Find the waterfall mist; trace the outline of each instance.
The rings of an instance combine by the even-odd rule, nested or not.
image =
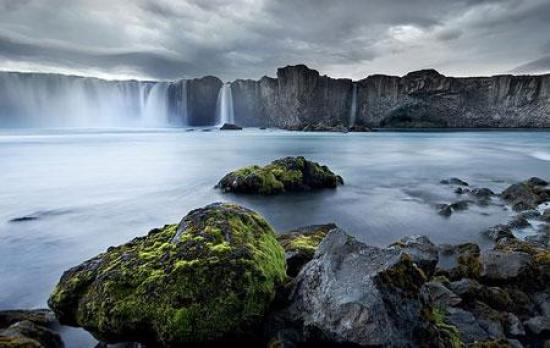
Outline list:
[[[226,82],[220,89],[218,94],[216,114],[216,118],[219,126],[221,126],[225,123],[235,124],[234,116],[233,97],[232,99],[231,84]]]
[[[74,127],[92,128],[99,127],[162,127],[187,125],[187,93],[185,80],[177,82],[111,81],[94,78],[80,77],[51,74],[24,74],[12,72],[0,72],[0,127],[39,127],[43,128]],[[181,92],[177,91],[181,83]]]

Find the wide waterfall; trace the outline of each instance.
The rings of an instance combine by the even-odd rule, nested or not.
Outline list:
[[[216,114],[216,118],[218,123],[217,125],[220,126],[227,123],[235,124],[234,116],[233,97],[232,99],[231,84],[226,82],[220,89],[218,94]]]
[[[349,120],[349,127],[353,127],[354,126],[356,121],[357,105],[357,84],[353,83],[352,100],[350,109]]]
[[[186,81],[177,82],[111,81],[101,79],[53,74],[36,74],[8,72],[0,72],[0,127],[112,127],[161,127],[185,125],[187,120],[187,100]],[[172,106],[175,99],[172,95],[180,96],[177,108]],[[181,93],[174,93],[177,84],[182,86]]]

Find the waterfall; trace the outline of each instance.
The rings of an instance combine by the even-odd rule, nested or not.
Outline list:
[[[355,125],[357,109],[357,84],[353,83],[352,100],[350,109],[349,120],[349,127],[353,127]]]
[[[111,81],[94,78],[70,76],[54,74],[0,72],[0,127],[163,127],[180,125],[187,120],[186,90],[183,95],[180,108],[171,108],[171,96],[175,90],[175,83],[165,82],[130,81]],[[186,84],[183,80],[182,88],[186,89]]]
[[[218,94],[216,114],[217,124],[218,126],[222,126],[223,124],[228,123],[234,124],[234,114],[233,101],[230,83],[225,83],[220,89]]]
[[[181,90],[180,109],[179,113],[181,116],[181,124],[185,126],[189,125],[188,105],[187,92],[187,80],[183,80],[181,83]]]

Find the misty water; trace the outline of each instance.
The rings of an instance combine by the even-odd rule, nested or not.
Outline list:
[[[507,219],[512,213],[503,205],[475,206],[446,218],[438,215],[434,205],[459,200],[451,187],[440,184],[441,179],[454,176],[464,179],[472,185],[500,191],[508,185],[531,176],[547,177],[550,172],[550,132],[429,132],[407,133],[387,132],[343,134],[250,130],[240,132],[165,130],[135,131],[1,131],[0,140],[0,309],[45,307],[48,295],[63,271],[103,251],[110,246],[120,244],[164,224],[177,222],[190,210],[217,201],[232,201],[261,212],[279,233],[301,225],[334,222],[361,240],[373,245],[384,246],[407,234],[425,234],[438,243],[455,243],[467,241],[486,243],[479,235],[483,229]],[[227,171],[251,164],[264,164],[281,156],[300,155],[327,165],[345,179],[345,185],[334,190],[265,197],[221,193],[212,187]],[[92,344],[93,340],[81,331],[69,330],[64,332],[68,347]]]

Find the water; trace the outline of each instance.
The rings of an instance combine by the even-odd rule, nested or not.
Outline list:
[[[349,127],[353,127],[355,125],[357,109],[357,84],[353,83],[352,99],[350,111],[349,120]]]
[[[218,122],[218,127],[226,123],[235,124],[234,118],[233,97],[232,99],[231,85],[230,83],[226,83],[222,85],[218,94],[217,105],[216,113]]]
[[[109,81],[101,79],[50,74],[0,72],[0,127],[146,127],[163,127],[186,124],[187,112],[186,80],[170,82],[124,81]],[[171,110],[172,101],[176,94],[176,90],[181,83],[182,90],[179,110]]]
[[[441,178],[457,176],[475,185],[499,191],[511,183],[533,176],[548,177],[550,170],[550,132],[492,132],[394,133],[390,132],[339,134],[249,130],[241,132],[187,132],[180,130],[139,131],[110,131],[0,132],[0,309],[45,307],[48,295],[63,271],[108,248],[144,234],[152,228],[179,221],[190,210],[217,201],[233,201],[261,212],[279,232],[309,224],[335,222],[361,240],[373,245],[384,246],[405,235],[423,233],[437,243],[450,242],[481,241],[479,232],[489,226],[502,222],[512,213],[501,206],[475,207],[447,218],[438,215],[432,204],[450,202],[457,199],[451,188],[438,184]],[[346,185],[334,190],[271,197],[241,196],[220,193],[212,187],[227,171],[255,163],[265,163],[286,155],[301,155],[328,165],[344,177]],[[93,339],[82,331],[65,329],[64,335],[69,347],[93,346]],[[8,220],[24,216],[31,217],[28,221],[15,223]]]

